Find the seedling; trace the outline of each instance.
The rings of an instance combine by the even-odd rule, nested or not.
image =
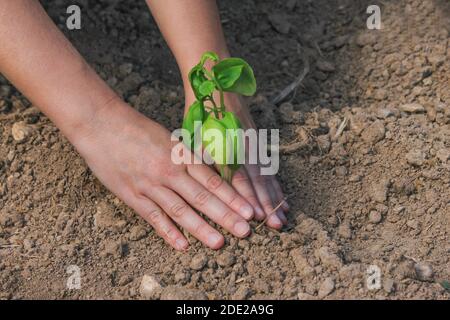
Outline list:
[[[182,138],[184,143],[193,150],[198,150],[194,138],[194,133],[202,129],[201,147],[207,151],[219,169],[221,175],[226,181],[231,182],[232,176],[239,168],[241,164],[238,160],[238,156],[243,150],[243,143],[239,135],[241,124],[239,120],[233,112],[227,110],[224,100],[224,92],[230,92],[247,96],[252,96],[256,91],[256,82],[252,68],[247,62],[239,58],[230,58],[220,59],[215,52],[207,52],[202,55],[200,62],[189,72],[189,80],[196,99],[189,109],[183,121],[183,127],[189,135]],[[204,133],[213,128],[218,132],[221,139],[207,139]],[[213,65],[210,70],[205,67],[206,61],[211,61]]]

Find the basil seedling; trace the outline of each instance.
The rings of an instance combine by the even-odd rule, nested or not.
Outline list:
[[[202,55],[199,63],[191,69],[188,77],[196,99],[184,118],[183,129],[189,134],[183,138],[186,145],[194,150],[194,133],[202,128],[202,147],[207,150],[218,167],[223,178],[230,182],[235,171],[239,169],[242,161],[240,161],[243,150],[243,145],[241,125],[239,120],[233,112],[227,110],[224,101],[224,92],[230,92],[247,96],[255,95],[256,89],[256,82],[252,68],[247,62],[239,58],[230,58],[220,59],[215,52],[207,52]],[[218,135],[218,139],[211,139],[211,135],[205,133],[212,129]],[[214,64],[210,70],[206,69],[205,64],[209,60]],[[215,101],[214,95],[218,91],[220,102]]]

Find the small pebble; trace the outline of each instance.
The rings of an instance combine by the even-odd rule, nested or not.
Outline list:
[[[159,282],[154,276],[148,275],[144,275],[141,281],[140,288],[139,286],[139,291],[142,296],[147,299],[155,299],[159,293],[162,288],[161,284]]]
[[[414,269],[416,274],[417,279],[421,281],[432,281],[434,276],[434,273],[432,268],[430,264],[423,262],[419,262],[414,265]]]
[[[320,286],[318,293],[318,297],[321,299],[325,298],[327,296],[333,292],[335,288],[335,284],[333,278],[329,277],[325,279]]]
[[[382,214],[379,212],[375,210],[372,210],[369,214],[369,221],[374,224],[378,224],[382,219]]]
[[[28,125],[24,121],[20,121],[15,123],[14,123],[12,127],[12,135],[15,141],[20,142],[22,142],[27,139],[27,138],[32,132],[32,127]]]
[[[406,159],[409,164],[415,166],[421,166],[424,164],[425,160],[425,155],[423,151],[419,150],[412,150],[406,154]]]
[[[425,108],[420,104],[416,103],[408,103],[400,106],[400,110],[404,112],[411,113],[421,113],[425,112]]]

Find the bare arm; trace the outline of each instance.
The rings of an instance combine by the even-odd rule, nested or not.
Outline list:
[[[76,142],[76,135],[81,133],[100,110],[118,96],[108,87],[85,61],[53,23],[41,6],[38,1],[32,0],[0,1],[0,66],[0,70],[14,85],[46,114],[62,131],[72,142]]]
[[[203,53],[207,51],[213,51],[219,54],[223,58],[229,56],[229,52],[224,37],[216,3],[214,0],[191,0],[187,1],[171,0],[147,0],[147,3],[153,14],[164,37],[176,59],[182,75],[186,96],[186,104],[190,105],[195,98],[189,86],[189,82],[187,76],[191,68],[196,64]]]

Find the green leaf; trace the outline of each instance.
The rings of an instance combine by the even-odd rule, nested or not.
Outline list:
[[[238,58],[228,58],[224,59],[215,65],[212,69],[214,75],[224,91],[232,92],[244,95],[249,96],[253,95],[256,91],[256,80],[252,69],[247,62],[242,59]],[[237,76],[239,70],[240,72],[239,76]]]
[[[203,124],[202,129],[202,139],[203,145],[217,165],[222,166],[227,166],[233,172],[240,168],[241,164],[238,163],[239,157],[239,152],[243,152],[243,141],[240,133],[241,125],[237,117],[231,112],[224,112],[224,116],[221,120],[216,118],[212,115],[209,115]],[[211,129],[217,129],[216,136],[212,133],[207,136],[207,131]],[[215,137],[209,141],[206,137]]]
[[[443,288],[450,292],[450,281],[444,280],[443,279],[440,283]]]
[[[207,80],[200,85],[198,90],[200,94],[204,97],[209,96],[211,96],[215,89],[215,83],[211,80]]]
[[[203,54],[201,58],[200,63],[199,65],[203,66],[207,59],[214,61],[212,62],[216,62],[219,61],[219,57],[215,52],[209,51]]]
[[[183,140],[186,145],[192,149],[194,149],[193,141],[194,137],[194,133],[200,129],[203,122],[207,115],[204,107],[203,103],[199,101],[195,101],[191,106],[188,111],[183,121],[182,128],[187,130],[188,136],[183,136]]]
[[[204,72],[203,67],[196,65],[190,72],[188,76],[191,84],[191,86],[195,95],[198,100],[202,100],[205,96],[200,93],[200,88],[203,83],[208,80],[205,75]]]
[[[226,152],[227,148],[226,143],[226,128],[223,123],[212,115],[209,115],[203,124],[202,129],[202,144],[216,164],[222,166],[226,164]],[[211,131],[216,130],[218,131]]]
[[[216,76],[219,83],[222,89],[225,90],[231,88],[241,76],[244,66],[242,65],[237,65],[225,69],[223,70]]]
[[[233,157],[232,161],[228,161],[228,166],[234,171],[238,170],[241,165],[238,163],[239,157],[239,153],[243,151],[243,142],[242,138],[239,133],[242,127],[240,122],[238,118],[231,112],[224,112],[221,121],[225,126],[227,130],[227,136],[229,139],[229,145],[230,149],[227,149],[227,159],[231,158],[231,154],[230,150],[233,150]]]

